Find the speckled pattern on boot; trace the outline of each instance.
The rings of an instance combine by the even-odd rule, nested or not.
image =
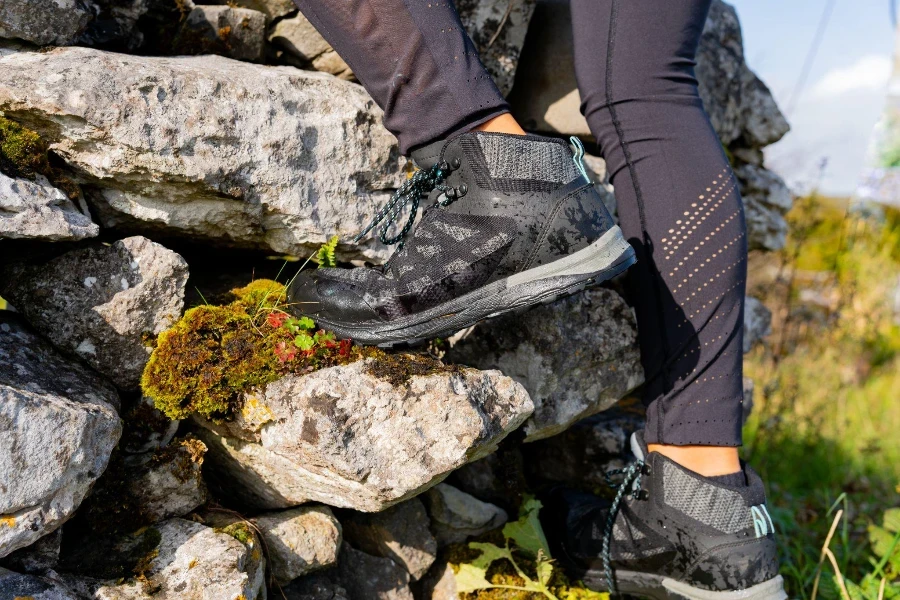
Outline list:
[[[449,334],[492,316],[547,301],[612,277],[634,263],[634,253],[611,218],[566,141],[551,138],[470,132],[436,143],[412,153],[419,170],[408,185],[408,197],[382,211],[385,224],[392,224],[408,201],[415,213],[420,201],[425,210],[416,226],[410,218],[400,234],[388,240],[385,228],[381,240],[401,245],[386,265],[377,268],[321,269],[300,273],[288,290],[294,312],[312,317],[318,325],[363,343],[387,345]]]
[[[738,600],[783,600],[787,599],[778,567],[774,526],[767,509],[763,482],[749,466],[742,466],[748,483],[744,486],[722,485],[685,468],[657,452],[648,453],[640,431],[632,437],[632,449],[638,460],[634,465],[634,479],[624,481],[623,500],[616,510],[609,502],[592,495],[565,489],[554,490],[545,503],[542,517],[553,555],[571,576],[583,580],[589,587],[598,591],[609,591],[609,575],[616,592],[657,599]],[[607,536],[609,565],[604,565],[604,543]],[[614,519],[610,528],[608,518],[612,509]]]

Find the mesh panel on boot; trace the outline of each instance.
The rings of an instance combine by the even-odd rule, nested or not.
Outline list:
[[[693,476],[669,462],[663,462],[664,503],[671,507],[698,521],[727,534],[732,534],[752,526],[753,521],[750,509],[741,494],[735,491],[715,486]]]
[[[557,142],[536,140],[525,137],[516,137],[478,134],[477,138],[487,165],[491,177],[509,179],[525,179],[564,184],[576,178],[578,174],[568,147]]]

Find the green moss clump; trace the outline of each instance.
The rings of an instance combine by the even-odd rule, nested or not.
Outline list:
[[[52,167],[49,162],[48,154],[49,146],[36,132],[26,128],[7,118],[0,116],[0,171],[12,177],[29,179],[33,180],[38,175],[43,175],[55,186],[65,192],[70,199],[77,199],[80,194],[79,186],[59,169]]]
[[[224,533],[234,538],[246,546],[251,547],[256,544],[256,535],[250,526],[245,521],[239,521],[220,529],[216,529],[217,532]]]
[[[405,385],[413,376],[425,376],[440,373],[452,373],[459,372],[463,369],[457,365],[446,365],[439,360],[426,354],[417,353],[390,354],[375,348],[365,348],[364,356],[373,359],[367,366],[367,372],[396,386]]]
[[[191,309],[171,328],[158,336],[157,344],[145,368],[141,383],[144,394],[153,399],[155,406],[172,419],[183,419],[195,413],[214,420],[224,420],[232,417],[240,407],[245,393],[290,373],[305,373],[316,369],[359,360],[364,356],[360,347],[328,341],[306,351],[300,351],[293,345],[295,336],[284,327],[286,291],[283,285],[270,280],[257,280],[247,286],[233,290],[234,301],[224,306],[202,305]]]

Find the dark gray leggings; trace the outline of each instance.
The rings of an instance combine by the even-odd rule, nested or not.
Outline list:
[[[630,295],[637,312],[643,362],[646,371],[647,443],[733,445],[741,444],[742,384],[742,331],[747,245],[744,216],[735,178],[699,97],[693,69],[695,53],[711,0],[571,0],[576,72],[584,114],[606,160],[616,194],[621,228],[638,253],[639,262],[629,272]],[[385,113],[385,126],[398,137],[403,152],[456,133],[460,133],[510,109],[481,64],[450,0],[294,0],[306,16],[340,54]]]

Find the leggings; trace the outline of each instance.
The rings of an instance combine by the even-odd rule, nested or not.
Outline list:
[[[742,204],[732,170],[698,95],[694,58],[711,0],[571,0],[575,66],[583,113],[607,163],[618,204],[620,227],[637,252],[638,262],[629,272],[627,288],[637,316],[642,360],[646,375],[643,398],[647,407],[646,442],[663,444],[733,446],[741,445],[742,383],[742,330],[746,272],[747,238]],[[402,153],[458,133],[462,133],[510,109],[479,60],[475,47],[463,29],[452,0],[295,0],[304,14],[351,67],[362,84],[383,109],[385,126],[398,137]]]

